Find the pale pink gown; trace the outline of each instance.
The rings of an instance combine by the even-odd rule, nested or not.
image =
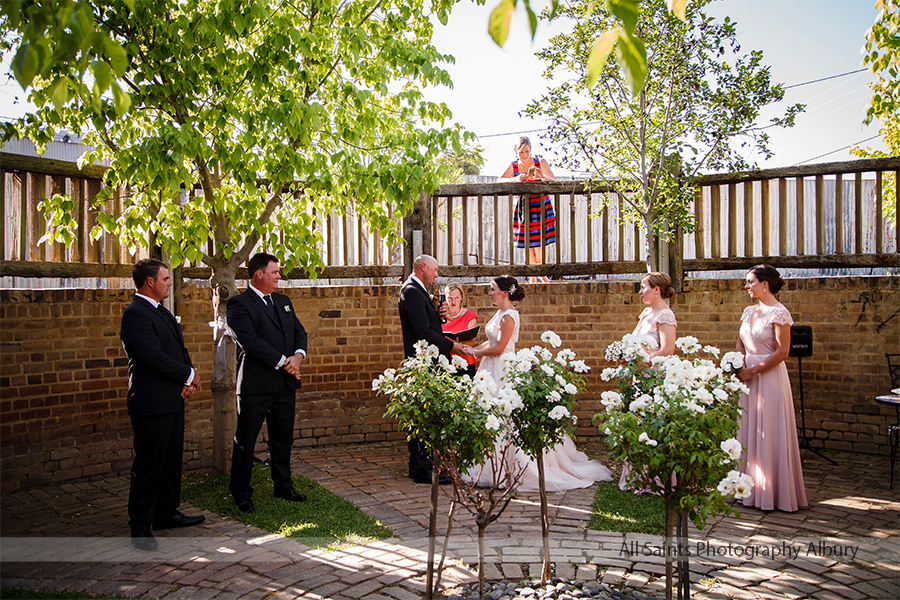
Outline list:
[[[639,317],[639,322],[631,334],[640,334],[652,336],[655,340],[658,348],[660,344],[659,324],[667,324],[677,328],[677,321],[674,313],[670,308],[665,308],[655,313],[652,308],[648,306],[642,312]],[[631,470],[631,466],[627,461],[624,465],[619,484],[620,489],[624,491],[634,489],[628,485],[626,480]],[[650,489],[638,489],[635,493],[650,493]]]
[[[560,444],[544,452],[545,489],[549,492],[557,492],[588,487],[597,481],[607,481],[612,479],[610,471],[600,463],[589,459],[585,454],[577,450],[573,441],[567,435]],[[503,353],[496,356],[485,356],[481,360],[477,371],[489,373],[499,388],[506,384],[506,363],[503,356],[515,352],[515,344],[519,336],[519,314],[515,309],[498,311],[485,327],[485,332],[491,345],[498,343],[500,334],[500,321],[505,314],[511,316],[515,323],[512,336]],[[539,492],[537,462],[531,459],[522,451],[516,447],[514,457],[515,465],[512,470],[516,472],[524,466],[525,470],[524,475],[517,489],[522,492]],[[487,487],[493,485],[493,476],[490,463],[476,467],[463,476],[469,482],[477,480],[477,485]]]
[[[765,510],[777,509],[792,512],[808,505],[803,478],[792,393],[786,366],[783,361],[775,367],[757,375],[745,382],[749,389],[749,395],[741,395],[739,403],[744,411],[739,422],[738,440],[744,445],[745,453],[742,457],[746,464],[739,470],[750,475],[755,483],[749,498],[743,500],[743,504]],[[745,367],[756,366],[776,350],[774,324],[794,324],[789,311],[780,303],[768,307],[760,303],[744,310],[741,319],[740,338],[745,350]]]

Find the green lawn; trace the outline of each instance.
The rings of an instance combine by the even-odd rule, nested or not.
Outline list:
[[[623,491],[619,489],[617,480],[610,482],[600,482],[594,499],[589,527],[594,530],[630,533],[640,533],[664,535],[665,529],[664,503],[661,497],[650,494],[636,494],[632,491]]]
[[[228,489],[228,475],[206,476],[189,476],[182,487],[182,499],[200,508],[262,529],[289,537],[311,547],[333,549],[349,545],[364,544],[373,540],[389,537],[394,534],[389,528],[364,513],[348,501],[328,491],[319,485],[301,476],[294,475],[295,489],[308,497],[305,502],[296,503],[274,497],[269,467],[259,464],[253,469],[252,484],[254,490],[253,499],[256,509],[254,513],[247,514],[238,510]]]

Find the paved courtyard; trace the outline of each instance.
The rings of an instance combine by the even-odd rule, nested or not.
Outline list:
[[[3,585],[171,599],[259,600],[316,599],[412,600],[423,596],[430,486],[413,484],[406,476],[405,442],[295,450],[294,470],[349,500],[394,530],[394,538],[335,551],[319,550],[211,513],[202,527],[159,532],[160,551],[145,554],[132,549],[126,528],[127,477],[86,480],[3,494],[0,515],[0,573]],[[810,507],[793,514],[741,509],[741,519],[715,517],[704,532],[691,530],[693,596],[697,598],[900,598],[900,482],[888,489],[888,457],[827,452],[839,467],[803,450],[803,464]],[[645,593],[663,590],[662,537],[602,532],[586,529],[595,488],[548,495],[551,506],[551,555],[559,577],[596,581]],[[488,578],[515,580],[539,573],[541,549],[538,494],[521,494],[487,530],[486,558]],[[448,591],[475,580],[477,553],[474,521],[465,510],[457,510],[449,539],[450,567],[441,585]],[[441,495],[443,530],[450,501]],[[188,514],[200,514],[195,508],[183,507]]]

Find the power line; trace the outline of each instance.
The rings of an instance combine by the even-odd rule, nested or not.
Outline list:
[[[786,86],[782,89],[789,89],[803,86],[863,72],[868,68],[861,68],[856,70],[799,83]],[[530,133],[539,133],[547,130],[542,128],[538,129],[526,130],[502,133],[479,135],[475,134],[479,139],[486,138],[501,137],[513,135],[518,135]],[[586,125],[599,124],[601,121],[593,121],[578,124],[582,126]]]
[[[852,144],[831,151],[812,158],[807,159],[799,162],[792,166],[796,166],[833,154],[839,152],[880,137],[879,135],[875,135],[870,137]]]
[[[861,68],[856,70],[844,73],[834,75],[818,79],[786,86],[782,89],[789,89],[802,86],[820,82],[832,79],[862,72],[868,70],[865,68]]]

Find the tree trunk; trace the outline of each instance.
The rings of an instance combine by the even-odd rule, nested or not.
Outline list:
[[[659,241],[653,230],[653,226],[655,221],[656,213],[647,213],[643,215],[646,232],[645,240],[646,262],[648,273],[651,272],[659,271],[659,251],[658,247]]]
[[[215,469],[220,472],[227,472],[230,462],[237,417],[236,382],[236,351],[233,339],[225,334],[226,300],[237,293],[236,280],[237,264],[226,262],[212,265],[211,287],[214,322],[213,333],[215,345],[213,367],[210,386],[213,393],[213,456]]]
[[[434,562],[436,542],[437,528],[439,479],[440,475],[440,464],[437,454],[433,449],[432,456],[431,509],[429,519],[429,530],[428,553],[426,575],[426,589],[425,600],[431,600],[434,596]]]
[[[478,588],[479,600],[484,600],[484,585],[485,581],[484,564],[484,549],[485,527],[486,529],[488,519],[486,517],[476,520],[478,528]]]
[[[549,541],[549,522],[547,497],[545,487],[545,481],[543,455],[543,448],[538,453],[537,460],[541,513],[541,526],[543,545],[543,565],[541,577],[541,583],[542,587],[546,585],[547,580],[551,577],[550,568]]]
[[[673,582],[673,576],[672,553],[670,550],[673,546],[674,511],[672,504],[673,494],[670,490],[670,482],[666,482],[666,491],[664,495],[665,515],[665,565],[666,587],[665,596],[666,600],[672,600]]]
[[[678,568],[679,600],[689,600],[690,596],[690,578],[688,544],[688,516],[686,511],[680,509],[678,521]]]

